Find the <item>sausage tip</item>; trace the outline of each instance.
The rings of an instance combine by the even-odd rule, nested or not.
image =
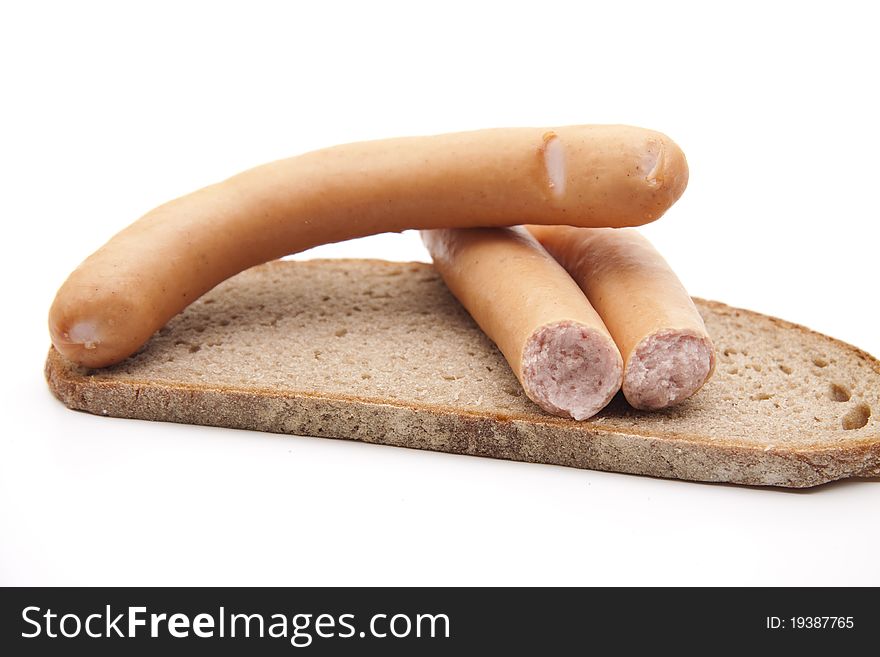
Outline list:
[[[649,187],[659,187],[663,182],[664,153],[665,151],[662,142],[655,144],[651,144],[644,155],[640,168],[645,174],[645,180]]]
[[[662,202],[665,210],[679,199],[686,189],[689,177],[689,171],[687,161],[683,151],[674,141],[663,135],[661,139],[656,142],[656,149],[649,149],[656,151],[653,155],[653,165],[648,170],[645,179],[649,187],[667,195]]]

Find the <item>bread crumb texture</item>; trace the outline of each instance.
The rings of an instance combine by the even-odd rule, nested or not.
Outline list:
[[[880,363],[865,352],[792,323],[714,302],[695,300],[719,352],[716,374],[694,397],[671,409],[649,412],[633,410],[619,394],[606,409],[585,423],[549,416],[527,398],[502,356],[448,291],[430,264],[367,260],[276,261],[245,271],[209,292],[159,331],[138,354],[112,368],[93,370],[77,367],[50,350],[45,372],[52,390],[68,407],[104,415],[350,439],[433,450],[693,480],[793,487],[811,486],[846,477],[880,475]]]

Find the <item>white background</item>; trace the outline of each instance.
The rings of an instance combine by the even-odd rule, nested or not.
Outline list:
[[[0,440],[0,584],[316,584],[880,584],[880,481],[845,482],[802,493],[683,482],[464,457],[328,440],[101,418],[68,411],[50,395],[41,374],[48,342],[45,317],[55,291],[74,266],[117,231],[159,203],[266,161],[353,140],[499,126],[625,123],[654,128],[673,136],[688,155],[692,179],[682,200],[647,232],[693,293],[795,320],[879,354],[877,275],[880,149],[877,22],[864,2],[648,3],[455,3],[147,2],[4,3],[0,15],[0,218],[2,222],[2,436]],[[427,259],[416,235],[404,234],[365,239],[304,254]]]

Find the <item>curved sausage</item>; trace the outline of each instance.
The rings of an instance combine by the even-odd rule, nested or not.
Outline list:
[[[415,228],[501,226],[513,223],[572,223],[585,226],[639,225],[657,219],[682,193],[687,183],[687,165],[681,150],[664,134],[628,126],[572,126],[546,130],[534,128],[500,129],[359,143],[335,147],[264,165],[156,208],[117,235],[86,260],[73,272],[58,292],[48,318],[53,345],[70,360],[89,367],[109,366],[131,355],[174,315],[221,281],[251,266],[322,244],[378,233]]]
[[[654,410],[671,406],[693,395],[711,376],[715,363],[715,350],[702,319],[684,287],[663,258],[643,236],[634,230],[621,229],[529,226],[529,230],[575,279],[604,321],[619,348],[625,363],[622,390],[629,403],[637,409]]]
[[[604,407],[620,389],[623,363],[619,352],[609,332],[578,286],[559,264],[523,228],[468,229],[422,230],[422,238],[432,256],[435,266],[452,292],[505,357],[528,397],[549,413],[581,420],[592,416]]]

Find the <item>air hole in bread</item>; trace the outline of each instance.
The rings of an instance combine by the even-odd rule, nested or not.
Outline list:
[[[334,334],[337,337],[343,337],[348,333],[348,329],[344,327],[343,328],[337,329]]]
[[[752,400],[760,401],[769,400],[773,395],[765,392],[760,392],[762,393],[757,393],[751,396]]]
[[[832,401],[839,402],[846,402],[850,400],[851,396],[850,390],[845,386],[835,383],[831,383],[828,392],[828,396]]]
[[[866,425],[871,415],[870,407],[864,403],[860,403],[848,411],[842,418],[842,425],[844,430],[853,430],[862,428]]]
[[[197,345],[190,345],[189,350],[190,353],[195,353],[201,350],[201,346]]]
[[[731,348],[725,348],[723,351],[724,356],[728,357],[733,354],[737,354],[739,352],[735,349]]]
[[[827,366],[829,362],[825,359],[821,357],[814,357],[812,360],[813,364],[818,367],[823,368]]]
[[[779,369],[784,373],[788,375],[792,374],[792,368],[784,364],[779,364]]]

